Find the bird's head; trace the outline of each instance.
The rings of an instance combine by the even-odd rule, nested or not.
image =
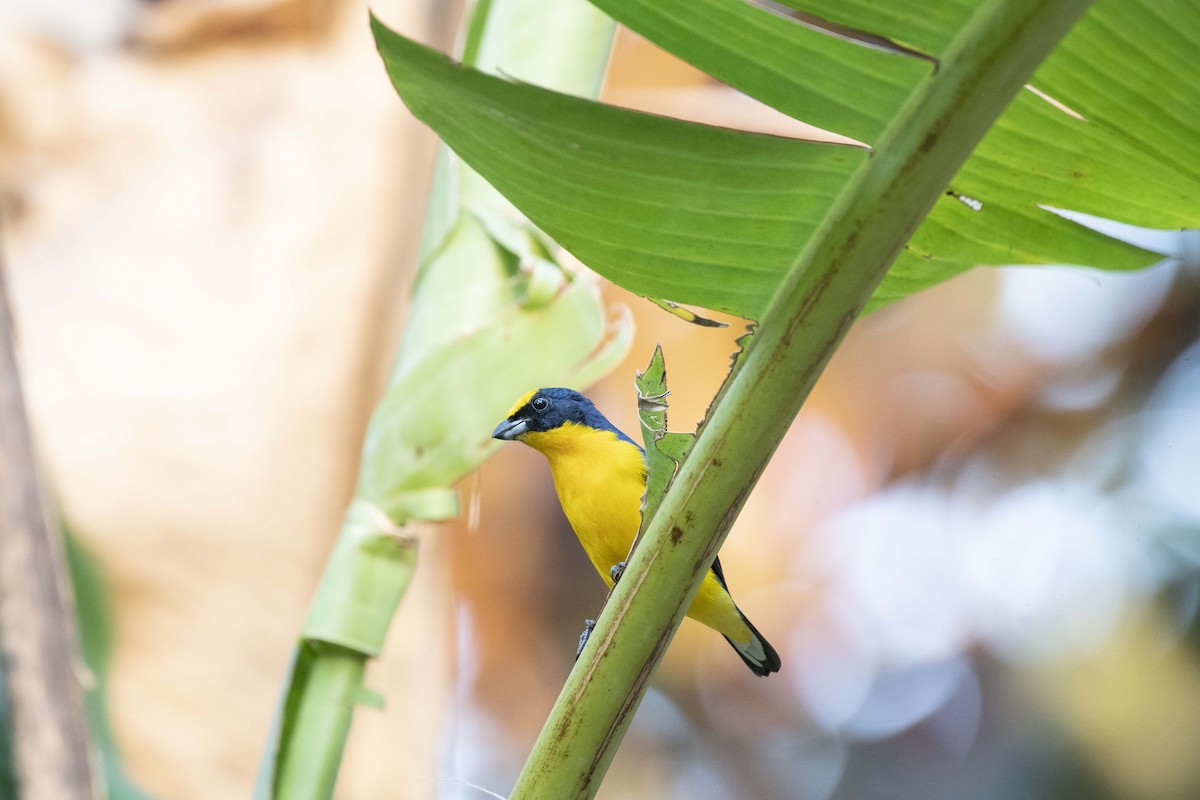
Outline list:
[[[498,425],[493,432],[493,438],[505,440],[522,440],[526,434],[547,432],[561,427],[567,422],[595,426],[594,420],[599,414],[592,402],[578,392],[564,388],[544,388],[530,392],[517,401],[505,420]]]

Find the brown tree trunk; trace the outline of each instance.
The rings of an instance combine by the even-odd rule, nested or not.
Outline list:
[[[91,754],[81,681],[84,670],[79,654],[72,595],[56,525],[52,524],[40,481],[16,363],[13,327],[0,263],[0,644],[4,661],[5,690],[11,714],[13,753],[22,800],[89,800],[98,796],[95,764]]]

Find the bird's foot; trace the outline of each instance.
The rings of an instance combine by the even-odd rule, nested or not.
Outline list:
[[[579,638],[576,654],[576,660],[578,659],[596,624],[596,621],[592,619],[585,619],[584,628]]]
[[[614,585],[618,582],[624,571],[626,564],[623,560],[610,568],[610,577]]]

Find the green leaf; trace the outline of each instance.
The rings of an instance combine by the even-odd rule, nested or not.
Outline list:
[[[620,317],[612,328],[596,300],[596,286],[582,277],[566,285],[551,304],[528,308],[515,305],[488,325],[444,344],[409,366],[393,380],[368,429],[360,474],[359,497],[386,508],[396,502],[395,498],[420,489],[448,486],[483,460],[495,447],[489,433],[518,395],[532,387],[555,384],[583,387],[609,368],[625,354],[632,331],[627,318]]]
[[[1101,128],[1143,155],[1165,165],[1184,186],[1193,187],[1200,178],[1200,4],[1195,0],[1100,0],[1093,7],[1034,76],[1033,84],[1086,118],[1092,126]],[[1196,197],[1194,191],[1187,196],[1191,209],[1176,209],[1175,225],[1183,218],[1194,224]],[[1148,175],[1128,188],[1144,194],[1161,175]]]
[[[638,393],[638,412],[641,425],[648,472],[647,485],[642,504],[642,517],[638,538],[651,522],[667,491],[678,469],[695,439],[694,434],[669,433],[667,429],[667,388],[665,362],[660,344],[656,347],[646,370],[638,373],[635,382]]]
[[[911,91],[933,69],[929,63],[845,41],[789,20],[744,0],[593,0],[594,4],[646,38],[733,87],[797,119],[866,143],[873,142]]]
[[[397,35],[373,19],[377,44],[392,80],[413,113],[435,129],[454,150],[563,247],[609,279],[637,293],[753,317],[762,312],[779,279],[855,167],[867,156],[862,150],[719,129],[618,109],[495,78],[454,64],[440,54]]]
[[[592,104],[463,70],[374,23],[377,42],[395,86],[412,110],[546,231],[596,271],[637,293],[759,318],[778,280],[816,228],[819,206],[827,210],[863,156],[858,153],[692,125]],[[1141,225],[1200,226],[1200,181],[1195,166],[1200,135],[1199,8],[1194,0],[1173,0],[1169,5],[1101,0],[1032,81],[1088,118],[1082,121],[1031,92],[1022,92],[956,177],[902,254],[867,308],[876,308],[977,265],[1064,263],[1125,270],[1153,264],[1157,256],[1079,226],[1041,208],[1053,206]],[[595,0],[606,12],[720,79],[807,122],[872,143],[931,66],[918,59],[844,41],[738,0]],[[927,3],[798,2],[788,3],[813,15],[939,55],[975,3],[962,0],[929,7]],[[1149,66],[1113,66],[1133,59]]]
[[[1090,118],[1084,123],[1029,92],[1020,94],[949,187],[977,210],[951,195],[939,202],[880,286],[867,309],[879,307],[977,265],[1064,263],[1115,269],[1143,268],[1158,257],[1053,216],[1039,206],[1063,207],[1133,224],[1183,227],[1200,225],[1200,185],[1195,177],[1200,137],[1200,34],[1196,32],[1200,8],[1194,0],[1173,0],[1169,4],[1110,0],[1098,3],[1036,74],[1032,83]],[[703,15],[687,0],[596,0],[597,4],[624,23],[716,77],[798,119],[871,143],[928,67],[915,59],[875,51],[785,20],[740,0],[701,0]],[[976,4],[967,0],[933,4],[908,0],[882,4],[860,0],[786,0],[787,5],[830,22],[878,35],[938,56]],[[1146,67],[1128,70],[1131,57]],[[844,107],[853,96],[857,116]]]
[[[1017,97],[951,183],[951,190],[983,203],[978,213],[951,197],[942,198],[888,274],[867,309],[875,308],[977,265],[1058,263],[1131,270],[1155,263],[1160,257],[1062,219],[1041,207],[1051,206],[1147,227],[1200,227],[1200,74],[1200,4],[1192,0],[1102,0],[1096,3],[1033,76],[1031,84],[1074,114],[1027,90]]]
[[[893,0],[883,3],[872,0],[779,0],[782,4],[806,13],[826,22],[882,37],[903,46],[912,48],[939,58],[954,36],[963,26],[979,4],[976,0],[939,0],[933,3],[926,0]]]

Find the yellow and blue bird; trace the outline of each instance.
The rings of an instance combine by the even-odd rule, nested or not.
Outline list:
[[[524,395],[492,433],[495,439],[522,441],[547,457],[561,507],[591,561],[609,587],[613,584],[612,570],[626,559],[641,523],[641,500],[646,487],[647,469],[643,448],[609,422],[586,396],[566,388],[542,388]],[[755,674],[762,676],[778,671],[781,663],[777,653],[732,601],[718,558],[706,576],[686,614],[721,633]]]

